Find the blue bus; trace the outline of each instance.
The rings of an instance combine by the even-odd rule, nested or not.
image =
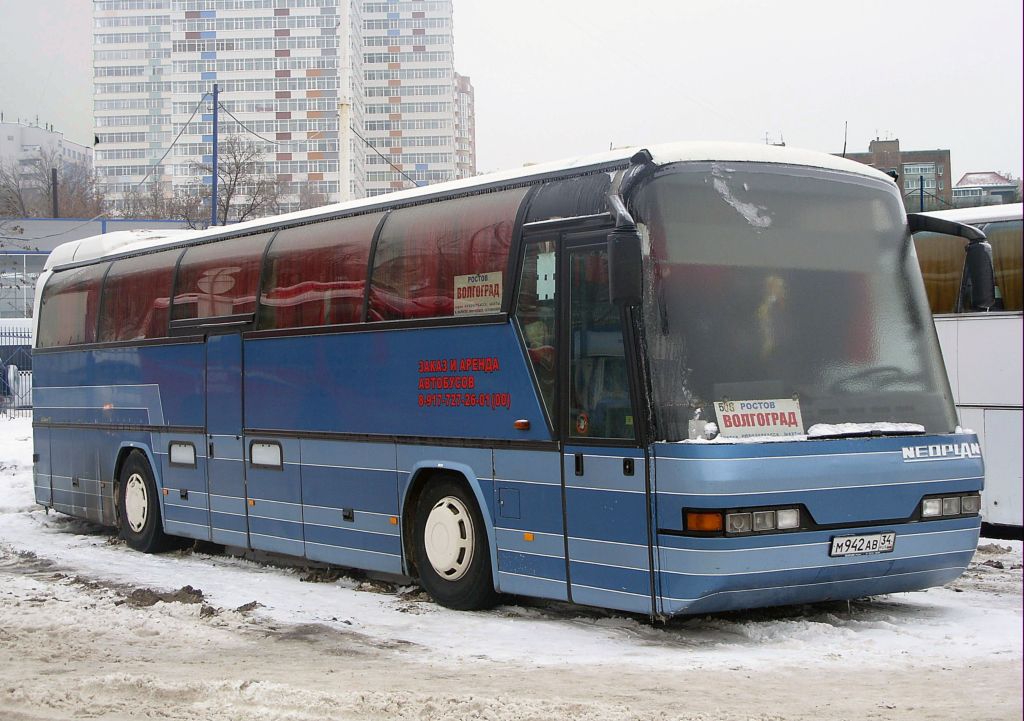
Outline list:
[[[485,609],[505,594],[554,599],[666,618],[677,615],[868,596],[944,584],[964,571],[978,542],[983,469],[977,439],[959,428],[911,237],[922,216],[907,215],[893,180],[867,166],[827,155],[767,146],[686,143],[612,152],[161,239],[84,239],[55,250],[38,285],[34,386],[35,495],[41,505],[118,529],[131,548],[151,553],[187,538],[416,578],[436,602],[455,609]],[[933,221],[979,244],[984,235],[949,221]]]

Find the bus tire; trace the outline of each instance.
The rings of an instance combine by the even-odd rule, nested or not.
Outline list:
[[[133,451],[124,459],[119,476],[119,491],[117,496],[118,510],[118,523],[121,536],[132,549],[147,553],[156,553],[171,546],[171,539],[163,532],[156,484],[148,462],[144,455],[137,451]]]
[[[458,610],[479,610],[493,607],[499,600],[494,588],[486,529],[476,501],[465,483],[451,476],[444,476],[431,483],[420,496],[415,519],[415,554],[420,583],[432,598],[441,605]]]

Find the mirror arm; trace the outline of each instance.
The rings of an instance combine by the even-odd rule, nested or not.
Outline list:
[[[627,209],[620,195],[613,193],[608,195],[608,201],[615,220],[615,226],[609,233],[607,238],[609,275],[609,297],[612,302],[621,305],[639,305],[642,299],[642,254],[640,238],[635,221]]]
[[[910,233],[925,231],[962,237],[973,242],[985,240],[986,236],[980,229],[967,224],[935,217],[930,215],[918,213],[909,213],[907,216]]]
[[[623,201],[622,197],[618,194],[609,194],[608,201],[615,219],[615,231],[626,232],[635,232],[637,228],[634,219],[628,211]]]

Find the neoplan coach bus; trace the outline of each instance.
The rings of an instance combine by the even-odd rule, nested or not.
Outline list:
[[[628,150],[425,188],[156,241],[119,245],[96,237],[55,250],[39,285],[35,367],[35,492],[39,504],[118,528],[130,547],[152,553],[180,536],[416,578],[439,604],[462,609],[487,607],[505,593],[556,599],[664,617],[687,613],[857,597],[941,585],[963,572],[977,544],[983,470],[977,438],[959,429],[911,238],[922,219],[906,215],[892,180],[869,167],[827,155],[772,147],[719,144],[680,144]],[[932,222],[977,244],[984,235],[954,222]]]

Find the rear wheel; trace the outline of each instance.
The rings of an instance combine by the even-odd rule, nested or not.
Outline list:
[[[171,539],[163,532],[156,486],[148,461],[143,454],[137,451],[132,451],[123,463],[119,477],[118,510],[120,535],[132,549],[148,553],[152,553],[167,549],[172,545]]]
[[[460,610],[473,610],[493,607],[499,599],[493,585],[489,548],[484,523],[475,499],[464,483],[452,477],[445,477],[432,483],[421,496],[417,506],[415,530],[416,558],[421,584],[435,601],[447,607]]]

